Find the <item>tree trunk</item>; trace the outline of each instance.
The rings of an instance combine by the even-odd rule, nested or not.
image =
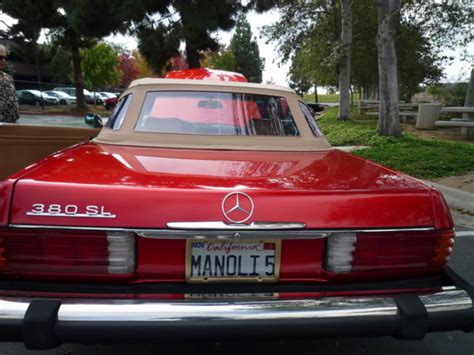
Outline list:
[[[379,79],[379,109],[378,134],[385,136],[401,136],[401,130],[399,120],[399,108],[398,73],[396,48],[395,44],[400,22],[400,14],[401,0],[378,0],[379,22],[377,40],[378,57]]]
[[[33,44],[34,57],[35,63],[38,88],[39,92],[40,90],[41,99],[40,104],[41,102],[42,111],[44,111],[44,103],[43,99],[41,78],[40,67],[38,51],[37,39],[36,37],[33,41],[32,46]]]
[[[199,54],[198,51],[186,42],[186,52],[188,65],[189,69],[198,68],[200,68]]]
[[[315,83],[314,88],[315,101],[317,104],[318,100],[318,89],[316,84]]]
[[[350,117],[350,111],[351,107],[350,102],[350,88],[351,66],[351,53],[352,31],[352,0],[341,0],[341,35],[340,39],[341,43],[341,54],[339,70],[339,88],[340,94],[338,120],[348,120]]]
[[[186,47],[186,53],[188,65],[189,69],[197,68],[201,67],[199,59],[199,53],[197,49],[193,45],[193,40],[190,31],[188,23],[190,22],[188,16],[188,12],[183,8],[180,12],[181,16],[181,22],[183,33],[184,40]]]
[[[70,43],[71,47],[71,51],[73,66],[74,81],[76,90],[76,105],[79,110],[85,110],[87,109],[85,101],[84,92],[84,82],[82,74],[81,63],[81,58],[78,45],[73,39]]]
[[[474,107],[474,64],[473,62],[470,76],[470,80],[468,86],[468,87],[465,98],[464,106],[467,107]],[[470,113],[464,113],[463,118],[468,118],[472,120],[474,118],[474,114]]]

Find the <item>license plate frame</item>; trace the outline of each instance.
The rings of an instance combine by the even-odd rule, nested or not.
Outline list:
[[[278,282],[280,277],[281,255],[281,240],[246,240],[232,241],[218,240],[220,241],[206,239],[202,240],[191,240],[186,241],[185,270],[185,278],[187,283],[274,283]],[[225,243],[235,245],[266,243],[274,244],[274,274],[271,276],[238,276],[240,275],[232,276],[223,276],[225,277],[217,276],[192,276],[192,254],[193,249],[192,246],[196,243]]]

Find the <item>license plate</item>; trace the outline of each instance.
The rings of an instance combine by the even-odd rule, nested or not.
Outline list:
[[[237,242],[229,241],[188,240],[186,251],[186,280],[189,282],[276,282],[279,278],[281,241],[241,241]]]

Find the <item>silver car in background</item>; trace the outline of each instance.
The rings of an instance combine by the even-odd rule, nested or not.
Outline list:
[[[44,91],[43,94],[46,94],[57,98],[59,102],[59,105],[72,105],[76,104],[76,97],[61,91]]]

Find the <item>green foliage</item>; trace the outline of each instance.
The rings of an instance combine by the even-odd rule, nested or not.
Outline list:
[[[463,143],[450,142],[435,140],[426,140],[417,138],[410,135],[405,135],[398,139],[386,140],[377,140],[375,145],[371,148],[354,151],[355,154],[368,158],[389,167],[399,170],[416,177],[429,179],[462,174],[474,170],[474,145]]]
[[[403,0],[402,5],[401,23],[397,44],[399,71],[400,97],[410,99],[413,94],[417,92],[420,83],[428,84],[438,81],[442,74],[442,65],[447,58],[442,55],[442,49],[468,43],[474,36],[471,26],[474,21],[474,12],[460,2],[428,0]],[[340,59],[340,46],[339,42],[341,17],[339,1],[329,0],[286,0],[278,2],[282,15],[279,21],[272,25],[264,28],[264,35],[271,41],[277,44],[282,62],[293,59],[289,74],[293,82],[298,83],[310,82],[322,86],[338,86],[338,67]],[[363,88],[365,92],[375,92],[378,85],[378,70],[376,40],[378,24],[377,2],[372,0],[358,0],[352,2],[353,20],[353,37],[351,49],[352,83],[356,88]]]
[[[439,84],[431,85],[427,87],[427,92],[445,105],[448,106],[464,106],[464,102],[467,90],[468,90],[468,83],[452,83],[448,84]]]
[[[233,52],[229,49],[219,52],[214,52],[209,55],[209,67],[213,69],[218,69],[230,71],[237,71],[237,64],[235,56]]]
[[[213,34],[219,30],[230,30],[235,24],[234,17],[241,8],[240,1],[209,0],[205,2],[186,0],[168,0],[160,2],[148,0],[149,4],[144,6],[144,13],[146,20],[141,22],[136,29],[140,51],[158,74],[164,70],[171,56],[178,54],[182,42],[186,47],[186,55],[190,69],[199,67],[199,52],[207,50],[217,51],[220,46]],[[163,8],[157,12],[154,3],[162,3]],[[156,20],[157,14],[162,16]],[[140,4],[146,0],[139,0]]]
[[[368,118],[371,116],[364,116],[353,114],[351,119],[343,122],[336,119],[338,109],[337,107],[328,109],[318,121],[318,123],[322,128],[326,137],[331,144],[336,146],[355,145],[368,145],[370,140],[376,133],[376,119]]]
[[[244,16],[240,16],[237,22],[235,32],[230,42],[229,49],[233,52],[236,63],[236,71],[241,73],[251,82],[255,82],[260,83],[262,80],[262,73],[264,66],[264,60],[260,57],[258,45],[255,39],[252,39],[252,34],[250,25]]]
[[[419,83],[429,84],[437,82],[442,76],[442,59],[437,51],[433,48],[429,38],[424,34],[423,29],[416,25],[409,23],[403,22],[400,27],[399,35],[398,58],[400,90],[399,95],[401,100],[410,101],[412,96],[419,91]]]
[[[159,73],[169,70],[169,59],[173,56],[179,53],[179,46],[181,39],[180,28],[176,24],[172,25],[159,24],[153,27],[146,25],[142,25],[138,27],[138,48],[140,53],[150,65],[154,72]]]
[[[329,94],[318,94],[318,101],[321,103],[338,103],[339,101],[339,94],[334,94],[327,93]],[[307,102],[311,102],[314,101],[314,94],[306,94],[305,93],[304,98]],[[358,102],[360,98],[358,92],[354,93],[354,102],[356,103]]]
[[[419,178],[435,178],[462,174],[474,170],[474,145],[463,143],[421,139],[405,133],[400,138],[390,137],[383,137],[376,135],[376,120],[371,116],[354,114],[350,121],[341,122],[336,119],[337,108],[330,108],[318,121],[330,143],[334,145],[365,145],[371,147],[353,151],[353,153],[394,169]]]
[[[71,82],[71,72],[72,70],[70,54],[65,50],[61,47],[56,47],[51,60],[48,65],[48,71],[53,82],[58,83],[65,84]]]
[[[91,88],[95,90],[106,85],[115,85],[119,84],[121,78],[118,66],[119,63],[118,54],[112,47],[104,43],[100,43],[89,49],[81,50],[81,56],[83,57],[82,68],[86,82],[90,84]]]

